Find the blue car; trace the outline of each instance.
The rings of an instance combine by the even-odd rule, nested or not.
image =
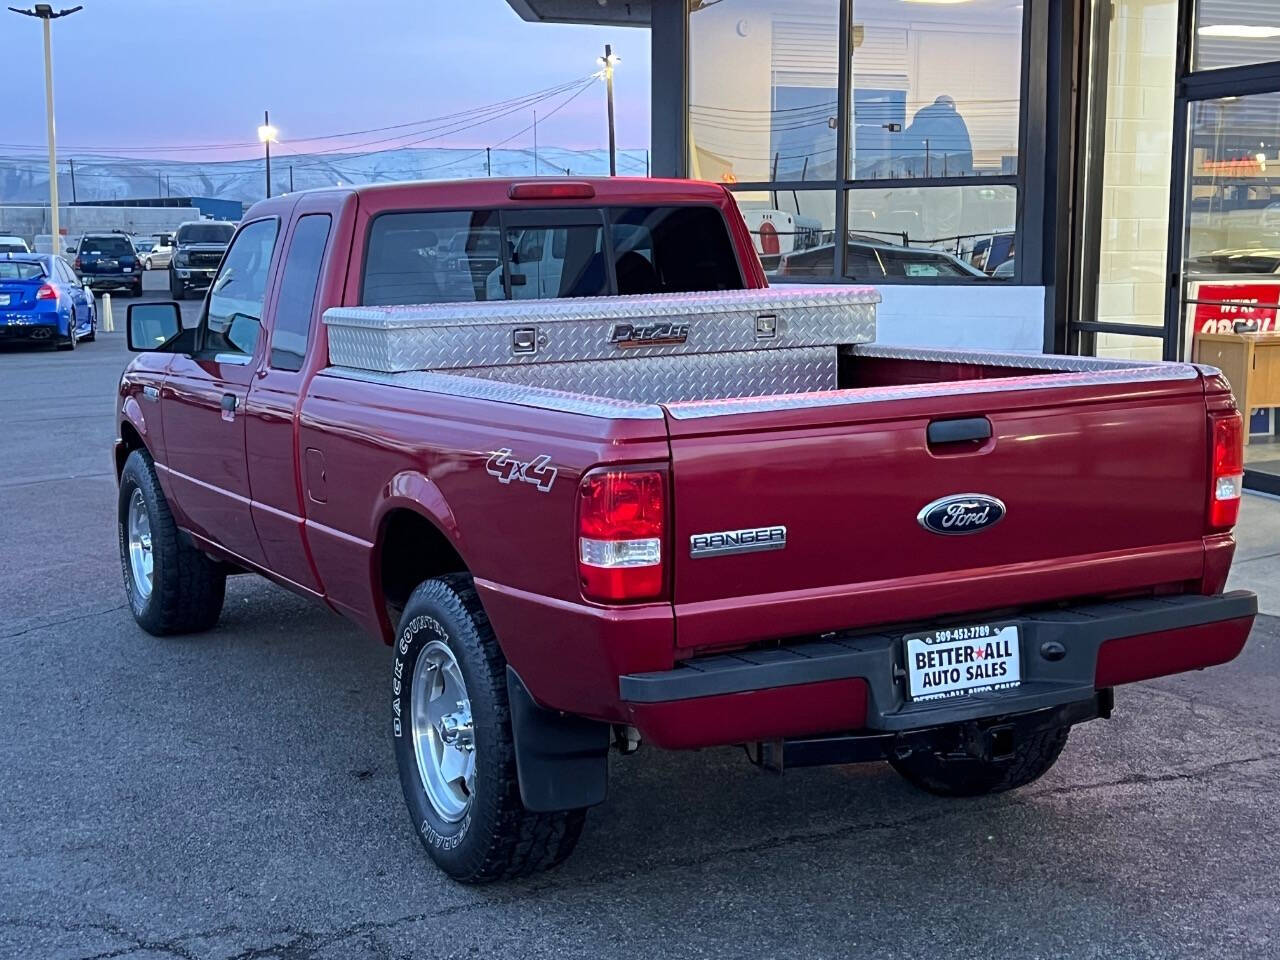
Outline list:
[[[55,344],[61,349],[74,349],[78,341],[93,341],[96,337],[97,322],[95,301],[65,259],[59,256],[36,254],[0,254],[0,343],[18,341]]]

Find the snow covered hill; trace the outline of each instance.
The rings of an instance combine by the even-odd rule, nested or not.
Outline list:
[[[495,149],[490,152],[487,170],[485,148],[404,148],[369,154],[293,154],[281,151],[272,155],[273,193],[281,193],[293,190],[345,183],[362,183],[425,179],[433,180],[491,176],[508,177],[540,175],[604,175],[608,173],[607,150],[577,150],[548,146],[539,148],[536,172],[532,149]],[[64,203],[73,198],[69,159],[75,159],[75,199],[82,201],[170,196],[204,196],[252,202],[263,197],[264,169],[262,158],[214,163],[65,155],[59,160],[59,192]],[[48,203],[47,163],[35,155],[18,159],[0,159],[0,203]],[[644,176],[646,172],[646,150],[624,150],[618,156],[618,175]]]

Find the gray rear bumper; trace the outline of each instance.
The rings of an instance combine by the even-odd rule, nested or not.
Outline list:
[[[904,696],[901,637],[921,628],[907,625],[887,633],[841,636],[687,660],[671,671],[623,675],[619,679],[621,700],[637,704],[655,704],[851,678],[864,679],[868,687],[867,729],[890,731],[910,730],[992,716],[1024,713],[1086,700],[1095,696],[1099,651],[1109,641],[1255,617],[1257,610],[1256,596],[1245,590],[1214,596],[1185,595],[1086,605],[1011,617],[969,617],[968,622],[997,621],[1021,626],[1023,680],[1019,688],[938,701],[910,702]]]

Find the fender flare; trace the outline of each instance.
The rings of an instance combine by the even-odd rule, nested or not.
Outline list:
[[[383,488],[375,504],[371,518],[372,546],[369,555],[369,582],[370,596],[376,597],[380,589],[379,549],[383,538],[383,531],[388,515],[395,510],[407,510],[420,516],[434,526],[449,543],[470,571],[464,548],[463,537],[458,522],[438,486],[419,470],[404,470],[394,475]],[[382,605],[378,603],[376,612],[386,642],[393,642],[396,625],[390,623]]]

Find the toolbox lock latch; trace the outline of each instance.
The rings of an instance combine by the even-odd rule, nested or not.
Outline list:
[[[775,339],[778,331],[778,319],[776,314],[769,313],[767,314],[761,314],[756,317],[756,340],[760,340]]]
[[[536,327],[522,327],[514,330],[512,334],[512,350],[515,355],[531,355],[537,353],[538,340]]]

